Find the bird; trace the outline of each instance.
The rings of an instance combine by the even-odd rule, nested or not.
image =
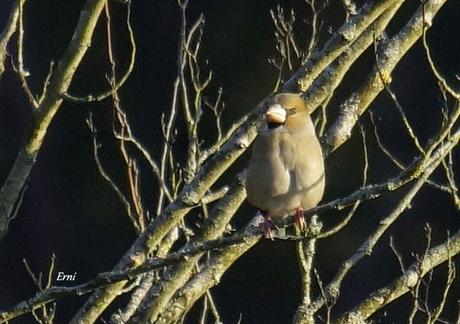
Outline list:
[[[266,238],[273,238],[273,220],[281,220],[290,215],[295,214],[295,224],[303,231],[306,225],[302,212],[318,205],[323,196],[325,185],[325,171],[323,154],[310,114],[306,101],[297,93],[280,93],[274,95],[265,102],[266,111],[257,136],[253,144],[251,156],[247,170],[246,185],[247,197],[249,204],[259,209],[264,217],[263,230]]]

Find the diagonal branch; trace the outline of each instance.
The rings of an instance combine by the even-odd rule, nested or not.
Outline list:
[[[61,94],[67,90],[73,78],[75,72],[89,47],[94,30],[99,17],[106,0],[87,0],[87,1],[82,11],[72,39],[64,54],[60,60],[57,68],[52,77],[41,102],[35,111],[34,121],[31,129],[23,147],[19,150],[18,154],[5,182],[0,190],[0,239],[4,237],[7,233],[8,227],[12,214],[17,207],[17,203],[32,168],[49,126],[62,103],[62,99]]]
[[[458,143],[460,139],[460,129],[455,132],[457,138],[451,143],[449,139],[435,151],[431,157],[425,161],[423,170],[420,170],[421,174],[410,190],[406,193],[392,212],[384,219],[380,222],[377,228],[368,238],[355,253],[342,264],[334,279],[328,284],[325,290],[327,292],[326,296],[320,296],[311,304],[310,308],[312,312],[319,310],[324,304],[326,299],[334,299],[338,298],[342,281],[348,273],[350,269],[366,256],[370,255],[374,247],[386,231],[399,217],[402,213],[410,207],[413,199],[434,171],[441,163],[443,159],[447,156]]]
[[[359,117],[365,112],[376,97],[384,89],[379,70],[385,80],[389,80],[391,73],[402,58],[412,46],[422,35],[422,30],[424,25],[427,27],[431,26],[431,21],[442,6],[445,4],[446,0],[429,0],[420,5],[416,12],[401,31],[381,46],[379,56],[378,69],[376,68],[371,72],[362,86],[346,100],[341,104],[340,115],[324,137],[324,141],[326,145],[325,150],[327,152],[334,150],[340,146],[351,136],[351,132]]]
[[[48,303],[62,298],[68,296],[78,296],[87,294],[96,289],[116,282],[129,280],[141,274],[157,269],[169,266],[186,260],[191,256],[203,252],[222,249],[229,246],[237,245],[260,239],[261,232],[258,226],[254,226],[251,222],[242,232],[231,236],[203,242],[198,242],[187,247],[178,252],[174,252],[163,258],[151,258],[139,267],[130,269],[123,271],[113,271],[98,274],[96,278],[91,281],[75,286],[69,287],[53,286],[38,293],[33,297],[5,311],[0,311],[0,322],[7,321],[30,311]]]
[[[134,34],[131,23],[131,4],[128,0],[125,4],[127,9],[126,20],[126,24],[128,31],[131,48],[130,60],[128,66],[126,70],[119,80],[114,81],[111,85],[110,89],[101,92],[96,94],[92,94],[82,97],[76,96],[71,94],[66,91],[62,92],[63,98],[67,100],[81,103],[96,102],[101,101],[111,96],[123,86],[133,71],[136,57],[136,51],[137,51],[135,39]]]
[[[29,86],[27,79],[30,75],[30,73],[24,69],[23,46],[24,48],[24,22],[23,24],[24,16],[24,2],[19,2],[18,32],[17,43],[17,54],[18,66],[15,70],[18,75],[21,82],[22,87],[28,99],[30,104],[33,108],[38,109],[39,103],[36,98]]]
[[[330,96],[339,85],[347,72],[355,62],[373,42],[375,36],[384,33],[385,29],[404,1],[399,0],[394,3],[392,7],[383,12],[355,41],[332,63],[324,70],[305,92],[305,96],[309,105],[311,110],[314,110]]]
[[[324,46],[320,51],[315,52],[305,64],[297,71],[293,75],[282,87],[283,91],[305,91],[310,88],[313,81],[341,54],[368,28],[370,24],[374,22],[383,12],[395,4],[398,0],[384,0],[382,1],[374,1],[368,4],[364,5],[350,21],[345,23],[338,31]]]
[[[169,301],[176,291],[188,281],[196,264],[202,255],[202,253],[195,255],[165,271],[162,276],[162,280],[157,281],[149,293],[148,297],[144,299],[136,315],[129,321],[134,323],[153,322],[161,313],[165,311]],[[233,184],[229,194],[215,206],[202,226],[202,230],[200,235],[189,242],[188,245],[192,246],[198,242],[203,242],[216,239],[224,233],[230,220],[245,198],[244,181],[238,175],[237,183]]]
[[[7,22],[5,27],[3,31],[0,35],[0,79],[5,70],[5,60],[7,56],[7,48],[9,41],[13,35],[16,31],[17,27],[17,22],[18,20],[20,7],[24,4],[25,0],[20,0],[13,3],[11,11]]]
[[[182,317],[206,291],[219,283],[220,279],[225,272],[236,260],[253,246],[260,240],[261,235],[248,235],[236,244],[234,244],[218,252],[208,260],[206,268],[204,268],[180,289],[179,289],[162,314],[161,314],[156,323],[161,324],[173,323]],[[250,233],[253,226],[251,222],[242,233]]]
[[[207,191],[229,166],[244,152],[255,137],[257,132],[257,123],[262,107],[259,107],[255,112],[250,115],[248,122],[239,129],[220,150],[220,151],[205,163],[191,183],[185,186],[177,198],[164,210],[162,214],[150,223],[142,234],[136,240],[129,251],[125,254],[115,268],[115,271],[120,271],[136,267],[145,262],[151,252],[157,249],[162,240],[179,222],[193,207],[197,206],[200,201]],[[75,316],[73,320],[76,323],[80,321],[94,321],[100,314],[117,296],[120,289],[124,286],[125,282],[119,282],[98,290],[97,290],[80,311]]]
[[[212,157],[197,173],[194,179],[186,185],[176,200],[169,205],[160,216],[153,221],[147,228],[145,232],[135,241],[132,247],[125,255],[115,268],[118,271],[138,266],[146,260],[148,255],[158,247],[163,237],[182,220],[183,217],[190,211],[192,207],[197,205],[205,193],[210,187],[235,160],[243,153],[254,138],[256,134],[258,117],[263,108],[261,105],[249,116],[248,119],[240,128],[228,141],[217,154]],[[94,322],[102,312],[117,296],[125,283],[121,282],[96,291],[74,318],[73,322],[84,321]],[[402,184],[398,182],[375,188],[368,188],[370,194],[377,192],[383,192],[389,189],[394,189],[396,185]],[[442,5],[437,2],[438,8]],[[338,136],[344,136],[341,134],[335,134]],[[409,47],[404,49],[407,51]],[[367,103],[369,105],[371,101]]]
[[[369,295],[370,296],[361,302],[352,309],[339,317],[336,323],[353,323],[358,318],[365,320],[375,312],[411,290],[419,281],[419,279],[426,275],[429,271],[460,253],[460,230],[455,235],[451,237],[443,243],[428,250],[421,261],[413,264],[409,267],[406,272],[388,285],[377,290]]]
[[[63,297],[76,294],[81,295],[86,294],[100,287],[107,285],[111,288],[115,286],[114,282],[120,281],[122,288],[125,281],[140,274],[180,262],[195,254],[216,249],[223,251],[213,257],[216,268],[203,271],[211,271],[218,275],[223,275],[219,271],[224,271],[243,253],[257,242],[263,232],[258,226],[254,225],[257,221],[253,220],[244,230],[231,236],[192,244],[186,249],[177,252],[171,253],[165,258],[152,258],[136,268],[128,268],[124,270],[117,270],[99,274],[97,278],[84,284],[73,287],[52,287],[32,298],[17,305],[9,310],[0,312],[0,321],[16,317],[42,305]],[[321,214],[335,208],[342,208],[359,200],[369,200],[390,189],[393,190],[397,189],[396,184],[402,185],[408,182],[408,174],[404,172],[390,182],[377,185],[370,185],[356,191],[343,199],[338,199],[305,212],[306,215]],[[434,151],[432,156],[423,164],[430,173],[438,166],[440,162],[460,141],[460,130],[456,130],[438,149]],[[320,307],[324,301],[320,298],[312,304],[316,307]],[[280,226],[292,225],[294,221],[292,217],[284,224],[276,224]],[[224,259],[226,265],[220,266],[218,263]],[[413,170],[418,170],[417,166],[413,166]],[[238,247],[231,248],[234,244]]]

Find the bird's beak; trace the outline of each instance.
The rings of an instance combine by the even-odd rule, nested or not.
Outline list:
[[[267,109],[266,116],[266,120],[268,124],[282,124],[285,122],[286,118],[286,110],[282,108],[280,104],[275,104],[271,106]]]

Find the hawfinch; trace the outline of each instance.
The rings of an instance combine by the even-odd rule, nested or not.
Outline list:
[[[249,203],[261,210],[265,218],[264,227],[265,236],[273,239],[272,228],[272,219],[278,219],[295,214],[296,223],[302,231],[305,226],[302,210],[306,210],[315,207],[322,198],[325,184],[325,175],[322,151],[305,101],[299,95],[292,93],[279,93],[268,100],[264,120],[253,145],[252,153],[248,169],[246,184],[247,196]]]

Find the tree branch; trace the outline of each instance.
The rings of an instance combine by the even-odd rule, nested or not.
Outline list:
[[[203,254],[203,253],[195,255],[167,270],[162,274],[162,279],[158,281],[150,291],[148,297],[144,299],[137,312],[130,322],[135,323],[154,322],[159,315],[164,312],[167,305],[174,293],[188,281],[193,272],[193,269]],[[230,220],[233,216],[245,198],[244,180],[239,176],[236,183],[232,185],[228,195],[215,206],[202,226],[202,230],[200,235],[189,242],[188,245],[192,246],[198,242],[203,242],[216,239],[224,233]],[[188,249],[186,245],[183,249]]]
[[[222,148],[220,151],[204,164],[193,181],[190,184],[186,185],[177,198],[166,208],[162,214],[151,222],[141,236],[138,237],[131,248],[123,257],[115,267],[115,271],[120,271],[138,266],[147,259],[149,254],[157,248],[165,236],[193,207],[197,206],[201,199],[212,185],[229,166],[245,151],[256,135],[257,129],[257,121],[262,107],[259,107],[255,112],[250,115],[248,122],[237,131]],[[74,317],[74,321],[94,321],[111,301],[118,295],[118,291],[122,288],[125,282],[120,282],[104,288],[95,292],[78,314]]]
[[[313,81],[341,54],[373,23],[383,12],[392,6],[398,0],[383,0],[381,1],[374,1],[363,6],[351,20],[345,23],[331,39],[325,44],[321,50],[314,53],[306,63],[297,71],[289,79],[282,87],[283,91],[291,91],[304,92],[309,89]]]
[[[378,56],[379,60],[376,64],[380,69],[374,68],[360,89],[354,93],[346,100],[341,104],[340,115],[324,137],[324,141],[326,145],[325,150],[327,152],[333,151],[343,144],[351,135],[351,132],[359,117],[365,112],[372,102],[383,89],[383,84],[381,78],[381,74],[386,80],[390,80],[391,73],[397,64],[412,46],[422,35],[422,30],[424,25],[431,26],[431,21],[439,10],[445,4],[446,0],[428,0],[418,7],[416,12],[401,31],[381,46],[380,52]],[[429,18],[429,22],[424,20],[424,15]]]
[[[83,103],[96,102],[101,101],[111,96],[123,86],[128,79],[132,72],[134,67],[136,57],[136,53],[137,49],[133,30],[131,24],[131,5],[130,1],[124,1],[127,9],[126,24],[128,31],[130,44],[131,46],[131,51],[129,63],[127,69],[119,80],[115,80],[111,85],[110,89],[100,92],[101,93],[87,95],[83,97],[70,94],[67,90],[62,92],[61,94],[64,99],[75,102]]]
[[[383,287],[372,293],[364,300],[357,305],[352,309],[341,316],[337,319],[337,323],[357,323],[354,321],[358,318],[365,320],[378,310],[411,290],[419,281],[419,279],[426,275],[431,270],[460,253],[460,230],[456,234],[441,244],[428,250],[421,261],[413,263],[404,274],[399,277],[387,286]]]
[[[3,31],[0,35],[0,79],[3,74],[5,70],[5,61],[7,54],[7,47],[10,39],[15,32],[17,28],[17,23],[19,15],[19,8],[24,4],[25,0],[20,0],[13,3],[9,17],[5,27]]]
[[[87,0],[87,1],[81,13],[78,23],[71,41],[60,61],[56,70],[51,78],[50,84],[47,88],[42,101],[35,111],[34,122],[32,129],[27,138],[24,146],[19,152],[11,170],[5,182],[0,190],[0,239],[6,235],[13,211],[17,208],[17,203],[44,139],[47,129],[61,105],[62,101],[61,94],[66,91],[70,84],[76,70],[89,47],[94,30],[99,17],[106,0]]]
[[[381,35],[404,1],[398,0],[393,5],[393,6],[385,11],[363,32],[357,38],[339,57],[324,70],[305,92],[305,97],[311,110],[315,110],[321,103],[328,98],[338,86],[347,72],[353,64],[373,42],[375,35]]]

